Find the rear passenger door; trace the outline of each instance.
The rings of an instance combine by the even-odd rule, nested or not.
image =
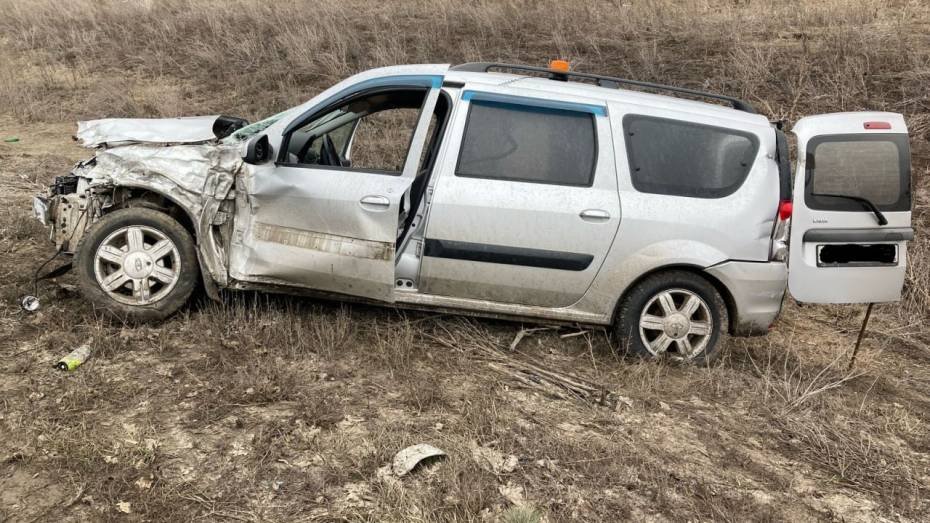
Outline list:
[[[611,133],[604,105],[577,101],[557,101],[520,95],[500,89],[493,92],[481,91],[465,86],[449,139],[450,147],[444,157],[427,224],[420,278],[422,293],[544,307],[567,307],[580,299],[593,281],[613,241],[620,222],[620,210]]]
[[[913,237],[911,220],[910,157],[907,131],[903,117],[899,114],[862,112],[820,115],[800,120],[793,130],[798,138],[798,166],[795,184],[789,259],[789,290],[798,301],[816,303],[846,303],[895,301],[900,299],[906,271],[906,242]]]

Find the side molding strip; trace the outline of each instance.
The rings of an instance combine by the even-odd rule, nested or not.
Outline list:
[[[425,239],[424,256],[492,263],[574,271],[582,271],[588,268],[593,261],[594,255],[525,248],[494,245],[444,240]]]

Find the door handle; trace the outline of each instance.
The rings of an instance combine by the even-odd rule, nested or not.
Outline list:
[[[387,197],[378,195],[367,195],[360,199],[360,205],[365,209],[375,211],[383,211],[390,207],[390,201]]]
[[[606,211],[598,209],[586,209],[580,213],[580,216],[583,220],[591,222],[601,222],[606,221],[610,219],[610,214]]]

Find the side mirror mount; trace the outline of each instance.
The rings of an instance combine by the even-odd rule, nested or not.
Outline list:
[[[246,153],[242,158],[244,162],[254,165],[266,163],[272,156],[272,149],[267,135],[264,134],[251,138],[247,144]]]

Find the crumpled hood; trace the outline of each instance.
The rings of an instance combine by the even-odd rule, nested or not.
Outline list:
[[[151,143],[168,144],[203,143],[227,136],[236,130],[248,124],[246,120],[219,115],[156,119],[136,118],[120,118],[102,119],[78,122],[78,128],[75,138],[86,147],[96,147],[104,144],[111,145],[123,145],[131,143]]]

